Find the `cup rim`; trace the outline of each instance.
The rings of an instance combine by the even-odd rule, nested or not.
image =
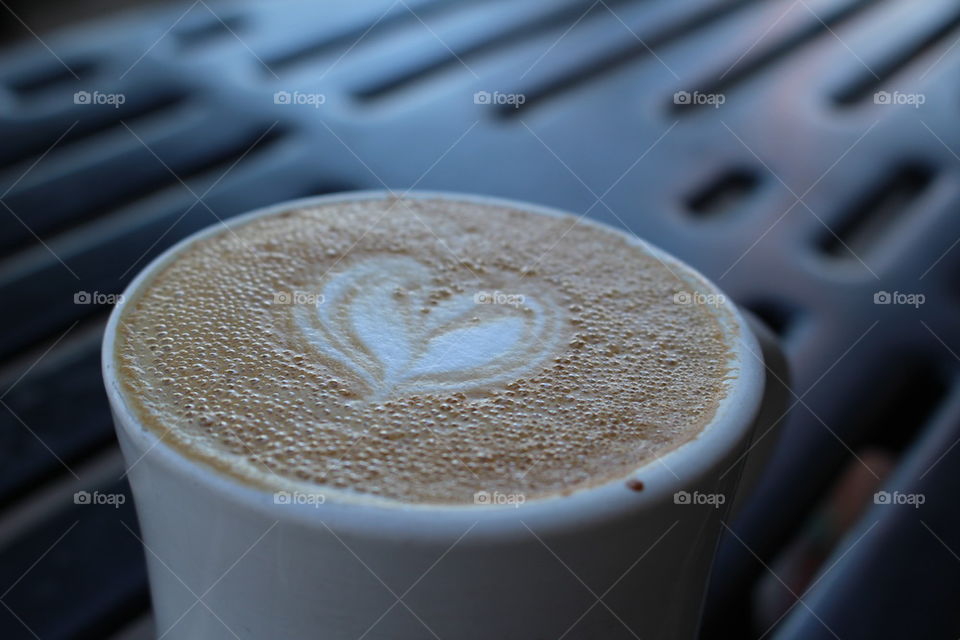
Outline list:
[[[340,530],[373,537],[413,536],[420,538],[450,539],[482,523],[477,535],[494,538],[516,531],[519,525],[539,531],[577,529],[601,521],[643,511],[672,498],[674,493],[691,487],[721,461],[729,459],[750,434],[762,400],[765,380],[759,345],[744,316],[713,282],[685,263],[627,231],[551,207],[504,198],[445,191],[412,191],[399,194],[385,189],[334,193],[291,200],[250,211],[192,233],[151,260],[126,287],[106,325],[101,352],[102,373],[118,436],[131,444],[138,457],[133,466],[149,455],[164,471],[176,474],[193,485],[205,487],[232,505],[264,514],[278,521],[296,521],[311,526],[333,526]],[[644,249],[670,268],[675,268],[703,289],[718,295],[726,314],[718,314],[732,345],[735,378],[726,396],[720,401],[712,420],[692,439],[637,467],[625,476],[566,494],[536,499],[519,506],[421,504],[346,498],[343,492],[331,492],[335,499],[319,504],[276,504],[274,491],[261,488],[219,471],[204,461],[187,456],[142,424],[130,407],[115,374],[114,353],[116,329],[124,309],[153,275],[190,245],[202,239],[260,218],[291,209],[325,205],[337,202],[397,198],[439,199],[505,207],[556,217],[576,217],[578,224],[588,224],[615,233]],[[630,479],[640,480],[644,487],[639,491],[626,486]],[[323,493],[323,487],[307,484],[317,493]]]

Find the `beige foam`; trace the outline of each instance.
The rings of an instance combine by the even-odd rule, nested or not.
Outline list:
[[[677,304],[676,294],[703,291],[696,278],[671,268],[618,234],[559,218],[474,203],[409,199],[338,203],[261,218],[194,243],[163,269],[123,311],[116,341],[116,363],[127,401],[146,425],[182,452],[250,483],[280,489],[300,483],[377,498],[413,503],[473,503],[475,491],[522,494],[527,500],[565,493],[625,476],[634,468],[694,437],[711,419],[727,391],[731,348],[717,309],[705,304]]]

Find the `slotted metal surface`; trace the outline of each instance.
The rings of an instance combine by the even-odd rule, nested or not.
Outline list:
[[[124,487],[98,371],[99,332],[108,309],[101,294],[117,293],[152,256],[197,228],[267,203],[317,193],[357,188],[412,187],[485,193],[553,205],[629,229],[695,265],[780,332],[793,369],[794,405],[773,461],[744,513],[721,545],[705,615],[704,637],[759,637],[752,597],[755,586],[846,464],[869,446],[884,446],[900,457],[884,489],[925,495],[923,507],[872,505],[831,556],[815,586],[780,622],[778,637],[956,637],[960,632],[954,597],[960,587],[960,518],[955,509],[960,432],[958,266],[960,134],[956,128],[960,10],[947,0],[792,0],[420,1],[342,2],[191,5],[126,16],[60,34],[3,55],[0,73],[0,270],[2,386],[0,504],[0,635],[5,638],[102,638],[147,613],[145,576],[132,507],[73,505],[73,491]],[[876,292],[923,294],[923,305],[875,304]],[[886,104],[876,94],[923,105]]]

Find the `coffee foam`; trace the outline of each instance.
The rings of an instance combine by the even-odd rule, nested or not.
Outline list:
[[[144,424],[178,450],[237,478],[267,488],[309,487],[343,496],[423,504],[471,504],[477,491],[543,498],[614,480],[698,435],[728,392],[732,349],[721,309],[677,302],[676,293],[711,293],[695,275],[655,257],[616,233],[566,217],[549,217],[500,206],[432,199],[373,199],[328,204],[259,218],[194,242],[158,271],[121,312],[114,358],[127,403]]]

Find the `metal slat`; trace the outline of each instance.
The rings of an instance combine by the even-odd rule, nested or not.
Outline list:
[[[0,551],[0,584],[5,584],[4,608],[0,609],[0,625],[5,639],[94,639],[103,637],[143,611],[147,603],[146,577],[142,547],[135,536],[139,535],[131,497],[125,482],[89,488],[104,495],[123,495],[123,504],[118,507],[108,504],[70,504]]]
[[[956,472],[960,459],[960,452],[953,446],[960,438],[960,395],[956,390],[920,441],[916,442],[894,477],[884,485],[883,492],[923,497],[924,503],[919,509],[911,504],[875,504],[828,561],[812,592],[804,596],[805,606],[797,606],[774,637],[778,639],[912,637],[935,638],[955,637],[960,631],[960,614],[955,607],[956,595],[960,590],[960,564],[956,554],[960,547],[960,518],[955,507],[960,478]],[[937,585],[930,589],[912,588],[918,584]],[[909,615],[889,615],[895,611],[909,612]]]
[[[31,232],[44,236],[82,223],[163,189],[191,179],[207,171],[226,171],[268,128],[254,122],[225,121],[211,114],[190,117],[190,113],[176,113],[181,125],[166,127],[166,131],[155,131],[156,127],[124,122],[109,146],[101,137],[95,153],[88,149],[76,149],[74,155],[59,162],[67,168],[46,179],[41,169],[35,170],[6,196],[5,202],[13,211],[31,212],[29,230],[9,216],[2,219],[4,228],[0,230],[3,246],[22,248],[35,242]],[[87,197],[77,199],[76,194],[84,192],[93,183],[98,188]],[[59,154],[55,152],[48,156],[47,166],[57,163]],[[274,140],[280,132],[271,132]]]
[[[0,465],[4,469],[0,479],[0,505],[8,504],[45,480],[65,472],[64,463],[68,466],[114,442],[110,412],[100,378],[99,350],[101,329],[98,322],[79,343],[70,344],[69,349],[56,349],[42,358],[41,364],[22,376],[6,381],[0,412]]]

